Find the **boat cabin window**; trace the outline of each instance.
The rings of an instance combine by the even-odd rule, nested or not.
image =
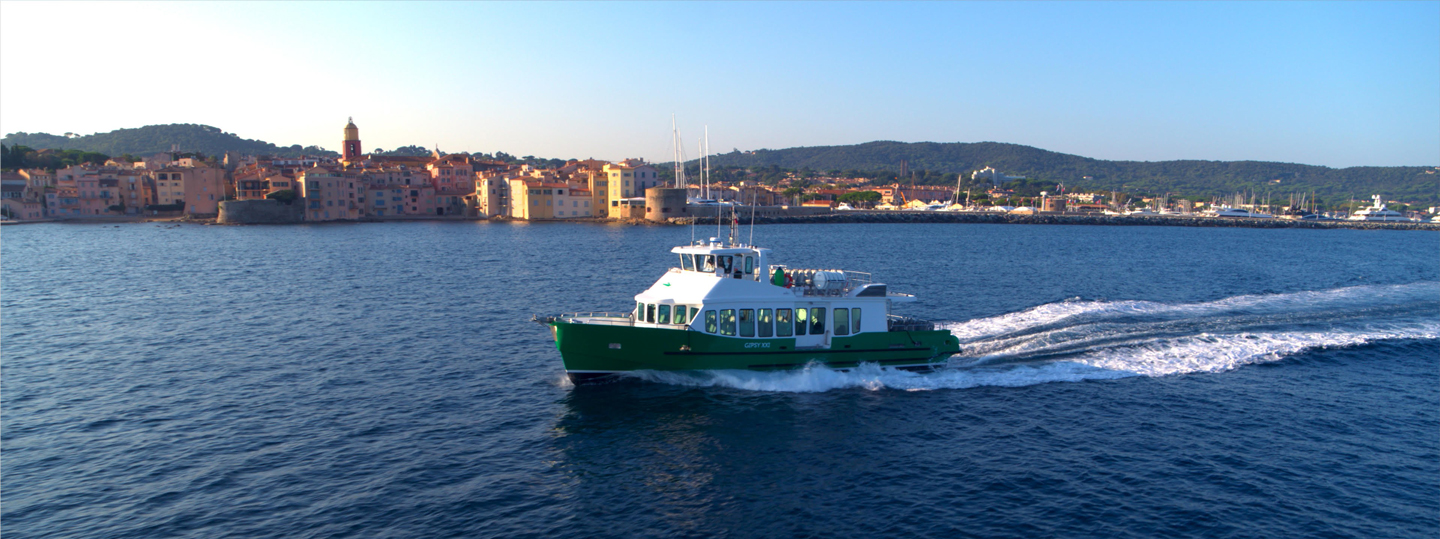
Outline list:
[[[670,316],[671,306],[667,305],[659,305],[658,310],[657,323],[662,324],[670,324]],[[838,321],[838,310],[837,313],[837,325]]]
[[[825,314],[826,308],[811,308],[810,319],[811,317],[810,335],[821,335],[825,333]]]
[[[704,330],[709,333],[713,334],[717,332],[717,318],[715,310],[706,310],[705,315]]]
[[[721,268],[725,274],[729,274],[732,270],[732,257],[727,255],[723,255],[718,257],[718,262]]]
[[[757,319],[758,321],[757,336],[763,338],[772,337],[774,328],[773,321],[772,309],[759,309]]]
[[[736,336],[736,318],[734,309],[722,309],[720,312],[720,335]]]
[[[754,273],[755,269],[755,260],[753,256],[746,255],[745,258],[745,265],[744,270],[745,274],[749,275]]]
[[[854,334],[859,334],[861,331],[861,308],[851,308],[852,332]]]
[[[834,334],[838,336],[849,335],[850,331],[849,309],[845,308],[836,308],[834,311]]]
[[[755,328],[754,309],[739,309],[739,336],[744,337],[755,337]]]
[[[715,261],[713,255],[702,255],[696,254],[694,256],[696,261],[696,265],[699,271],[708,272],[715,272]]]
[[[795,311],[795,335],[800,336],[806,335],[809,326],[808,309],[806,308],[797,308]]]
[[[776,309],[776,324],[777,336],[782,337],[787,337],[792,336],[793,331],[792,320],[792,309]]]
[[[644,322],[645,303],[637,303],[637,307],[635,311],[634,318],[637,321]]]
[[[655,323],[656,305],[650,304],[646,306],[646,313],[645,321],[651,323]]]
[[[674,318],[673,322],[677,324],[682,324],[686,323],[687,309],[685,305],[676,305],[675,308]]]
[[[694,260],[691,255],[682,254],[680,257],[682,269],[686,271],[695,271]]]

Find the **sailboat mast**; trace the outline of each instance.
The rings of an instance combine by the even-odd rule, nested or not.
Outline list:
[[[710,178],[710,169],[709,165],[710,161],[708,148],[708,124],[704,128],[704,137],[703,150],[704,160],[701,164],[704,170],[705,199],[711,199],[709,186]]]

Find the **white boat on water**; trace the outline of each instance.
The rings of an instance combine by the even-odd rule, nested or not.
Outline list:
[[[1249,210],[1241,208],[1235,208],[1223,206],[1206,214],[1209,216],[1216,217],[1239,218],[1256,218],[1267,219],[1274,218],[1273,215],[1261,212],[1253,212]]]
[[[855,209],[847,203],[840,202],[834,209],[837,211],[851,211]]]
[[[1141,209],[1129,211],[1124,215],[1131,216],[1155,216],[1160,215],[1148,208],[1141,208]]]
[[[1398,222],[1404,223],[1415,222],[1411,219],[1406,217],[1401,213],[1388,209],[1382,200],[1380,195],[1374,195],[1372,207],[1360,210],[1348,218],[1348,220],[1355,221]]]

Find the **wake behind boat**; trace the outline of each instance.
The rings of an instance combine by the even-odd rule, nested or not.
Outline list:
[[[734,242],[711,238],[671,249],[680,259],[647,290],[635,296],[636,307],[629,313],[574,313],[534,318],[551,328],[567,374],[575,382],[617,373],[638,370],[700,370],[723,369],[776,370],[800,368],[814,361],[839,370],[868,362],[901,369],[931,369],[960,351],[958,339],[930,322],[891,314],[892,304],[915,301],[914,296],[889,292],[886,284],[873,282],[869,273],[841,270],[795,269],[774,263],[772,250]]]

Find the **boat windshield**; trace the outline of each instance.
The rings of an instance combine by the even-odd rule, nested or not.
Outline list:
[[[689,255],[685,254],[681,254],[680,257],[682,269],[686,271],[695,271],[695,267],[693,258]]]

